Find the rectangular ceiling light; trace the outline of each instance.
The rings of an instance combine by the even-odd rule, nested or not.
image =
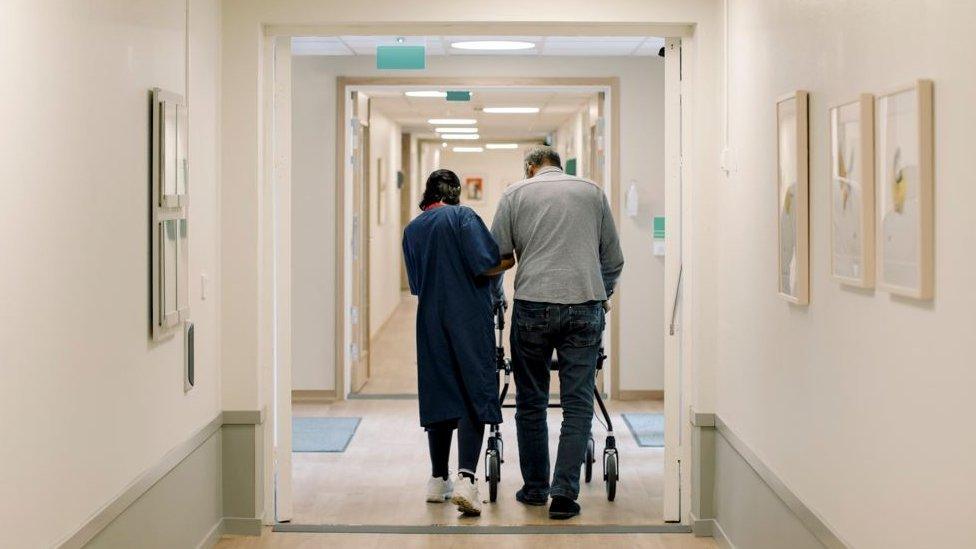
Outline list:
[[[483,112],[491,114],[531,114],[538,113],[540,109],[537,107],[483,107]]]
[[[449,133],[447,134],[440,134],[440,138],[446,140],[475,140],[480,139],[480,135],[476,134],[453,134]]]
[[[415,90],[404,92],[404,96],[405,95],[409,97],[428,98],[445,98],[447,93],[443,91],[427,90]]]
[[[478,133],[478,129],[475,127],[437,127],[434,132],[441,133]]]
[[[473,125],[477,123],[477,119],[453,118],[433,118],[426,121],[432,125]]]
[[[516,143],[488,143],[486,146],[487,149],[494,150],[517,149],[519,145]]]
[[[421,70],[426,69],[426,59],[425,46],[404,46],[377,46],[376,51],[376,68],[382,70]]]
[[[452,150],[453,152],[464,153],[479,153],[485,150],[481,147],[453,147]]]

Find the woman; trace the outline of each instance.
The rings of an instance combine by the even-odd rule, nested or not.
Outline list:
[[[481,515],[481,504],[475,474],[481,451],[485,424],[501,422],[494,351],[491,277],[512,266],[512,261],[501,262],[497,245],[480,217],[470,208],[459,206],[461,187],[458,176],[449,170],[437,170],[429,176],[420,206],[422,213],[406,227],[403,237],[403,249],[411,292],[419,297],[416,329],[420,420],[428,435],[432,474],[427,486],[427,502],[442,502],[449,499],[466,515]],[[459,471],[456,487],[449,478],[448,461],[454,428],[458,429],[458,453]]]

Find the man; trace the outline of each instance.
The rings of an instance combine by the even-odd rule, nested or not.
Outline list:
[[[507,188],[501,199],[491,229],[503,257],[517,257],[511,342],[516,391],[516,421],[523,486],[516,494],[516,500],[528,505],[545,505],[551,495],[550,519],[567,519],[579,514],[578,496],[580,471],[591,430],[596,369],[608,301],[624,263],[607,197],[595,183],[563,172],[559,155],[549,147],[534,147],[525,158],[526,179]],[[551,487],[547,419],[552,351],[556,351],[559,367],[560,399],[563,415],[558,450]]]

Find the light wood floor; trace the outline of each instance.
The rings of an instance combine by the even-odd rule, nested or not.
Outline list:
[[[417,298],[406,293],[392,316],[380,329],[370,342],[370,377],[358,393],[363,394],[417,394],[417,373],[415,323],[417,307]]]
[[[498,549],[549,548],[598,549],[612,547],[620,547],[646,549],[712,549],[718,547],[711,538],[696,538],[689,534],[572,535],[385,535],[363,534],[313,534],[273,533],[267,528],[260,537],[224,536],[217,545],[217,549],[298,549],[355,547],[359,549],[386,548],[406,549],[421,548],[454,549]]]
[[[295,404],[295,416],[359,416],[363,420],[345,453],[294,453],[293,460],[294,523],[329,524],[439,525],[524,525],[549,523],[546,507],[528,507],[514,501],[514,493],[521,485],[512,408],[504,410],[503,435],[506,445],[498,503],[486,505],[481,518],[462,518],[452,505],[424,503],[424,487],[430,473],[425,433],[419,425],[416,400],[348,400],[325,404]],[[661,411],[661,401],[613,401],[609,404],[616,430],[621,466],[616,502],[606,501],[600,461],[595,465],[593,482],[582,486],[580,500],[582,515],[567,522],[575,524],[628,525],[661,523],[663,448],[639,448],[619,414],[628,411]],[[561,410],[550,410],[550,434],[551,460],[555,457]],[[594,421],[594,435],[599,456],[604,446],[605,429]],[[481,481],[482,497],[487,499],[487,486]],[[483,460],[479,465],[479,475],[483,474]],[[457,467],[452,455],[452,469]]]

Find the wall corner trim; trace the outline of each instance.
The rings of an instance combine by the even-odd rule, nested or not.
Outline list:
[[[216,416],[195,432],[190,437],[167,452],[161,460],[146,470],[123,489],[121,493],[101,508],[74,532],[56,546],[62,549],[72,549],[84,547],[88,543],[169,472],[219,430],[222,425],[222,414],[217,412]]]
[[[166,453],[161,460],[148,468],[130,483],[114,498],[97,511],[71,534],[56,545],[59,549],[79,549],[84,547],[160,481],[213,436],[219,433],[224,425],[263,425],[266,413],[265,409],[257,410],[225,411],[218,413],[189,437]],[[247,534],[255,531],[260,534],[261,521],[257,518],[225,518],[209,532],[202,543],[219,536],[223,533],[234,533]]]
[[[716,427],[716,414],[708,412],[698,412],[692,407],[689,414],[691,425],[695,427],[704,427],[702,428]]]
[[[226,425],[259,425],[264,423],[266,408],[258,410],[225,410],[222,414],[222,423]]]
[[[758,456],[717,414],[712,414],[714,418],[715,429],[744,460],[773,492],[789,509],[806,528],[826,547],[830,549],[844,549],[851,547],[835,533],[814,510],[810,509]],[[716,533],[721,532],[721,536],[727,540],[718,520],[715,520]],[[732,546],[731,543],[724,545],[720,542],[720,546]],[[720,535],[715,535],[717,540]]]

